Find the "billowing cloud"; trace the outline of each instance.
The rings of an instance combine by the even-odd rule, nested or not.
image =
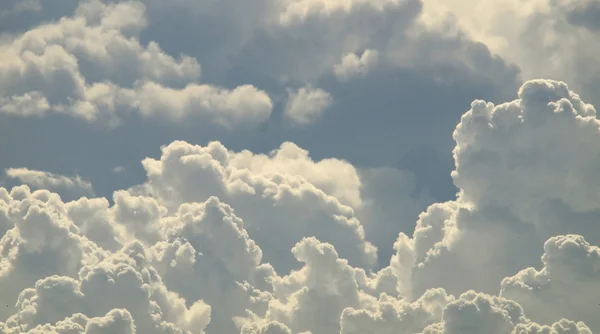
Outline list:
[[[415,333],[426,334],[493,333],[592,334],[600,330],[597,318],[600,231],[596,227],[600,214],[596,172],[600,162],[600,122],[592,105],[598,77],[593,65],[597,44],[596,5],[591,1],[498,1],[476,5],[462,0],[420,2],[416,0],[187,1],[62,0],[53,7],[42,1],[8,1],[0,6],[0,106],[0,151],[9,181],[0,191],[0,301],[0,331],[7,333],[183,333],[304,334]],[[520,83],[522,76],[569,80],[581,97],[562,81],[539,79]]]
[[[200,66],[195,58],[183,55],[177,59],[168,55],[154,42],[142,45],[137,36],[146,25],[145,6],[139,2],[126,2],[114,4],[105,4],[98,0],[89,0],[81,3],[72,17],[64,17],[60,21],[39,26],[0,46],[0,55],[4,60],[0,70],[0,111],[18,116],[42,116],[49,112],[68,114],[90,121],[101,121],[113,126],[130,112],[136,111],[145,116],[161,116],[166,119],[177,121],[189,115],[198,114],[208,121],[227,126],[247,121],[258,123],[269,117],[273,104],[267,94],[250,85],[229,89],[199,83]]]
[[[307,152],[290,143],[283,144],[279,149],[271,153],[271,157],[253,154],[247,151],[237,153],[228,151],[221,143],[214,142],[205,147],[193,145],[183,142],[175,142],[162,149],[162,155],[159,160],[148,158],[143,163],[149,179],[141,192],[161,200],[169,211],[177,210],[179,203],[205,201],[214,195],[233,206],[238,214],[245,220],[250,234],[258,243],[268,248],[266,258],[276,269],[285,271],[294,266],[289,249],[305,235],[312,234],[337,246],[344,255],[354,263],[369,266],[376,262],[376,248],[365,239],[364,230],[351,205],[358,206],[360,201],[359,192],[360,181],[354,167],[342,161],[331,160],[315,163],[307,156]],[[279,238],[273,239],[274,234]]]
[[[0,122],[13,131],[30,133],[39,140],[21,141],[18,149],[0,147],[7,156],[0,164],[10,160],[12,164],[65,174],[78,170],[95,183],[98,195],[109,197],[126,182],[128,186],[143,181],[143,172],[138,162],[154,153],[155,148],[180,139],[197,144],[217,140],[236,150],[248,149],[265,154],[285,141],[291,141],[310,151],[315,158],[337,157],[348,160],[358,167],[379,167],[406,168],[416,175],[419,188],[440,200],[453,199],[455,190],[448,175],[452,168],[452,130],[473,98],[484,98],[496,102],[512,98],[519,84],[518,69],[490,52],[485,45],[473,42],[454,24],[438,27],[424,26],[419,19],[423,5],[420,1],[318,1],[284,2],[268,0],[211,2],[180,0],[168,2],[151,0],[133,1],[88,1],[62,0],[51,6],[43,1],[39,15],[21,13],[12,19],[2,44],[10,46],[28,34],[49,30],[68,22],[77,21],[76,36],[63,30],[67,39],[78,42],[74,46],[61,40],[53,41],[76,60],[72,73],[80,73],[86,97],[69,93],[65,85],[50,85],[54,89],[62,86],[60,104],[53,103],[43,89],[5,96],[7,113],[0,113]],[[317,87],[330,95],[335,102],[302,127],[284,116],[289,89],[296,93],[302,87]],[[65,114],[121,125],[105,136],[71,120],[65,120]],[[408,163],[423,148],[429,152],[428,168],[418,168]],[[63,150],[79,153],[62,157],[66,162],[50,166],[46,155],[60,156]],[[128,173],[117,178],[110,174],[116,156]],[[24,120],[13,116],[18,114],[45,115],[42,120],[35,117]],[[9,131],[0,131],[0,142],[12,142]],[[296,12],[296,18],[286,23],[280,19],[287,13]],[[306,106],[295,110],[318,111],[313,107]],[[338,79],[342,72],[351,76],[345,80]],[[58,133],[50,140],[44,139],[49,133]],[[292,10],[296,3],[305,9]],[[84,101],[73,108],[67,108],[78,101]]]
[[[31,191],[26,185],[0,191],[0,221],[4,235],[1,241],[0,299],[12,302],[0,310],[5,333],[33,332],[71,327],[82,333],[106,328],[149,333],[343,333],[467,333],[591,333],[599,327],[595,314],[599,249],[584,239],[599,240],[592,224],[598,216],[588,173],[600,127],[593,107],[584,102],[561,81],[538,80],[525,83],[519,91],[518,100],[498,105],[476,100],[455,130],[455,184],[461,189],[457,200],[433,204],[419,216],[412,237],[400,232],[388,265],[380,269],[373,266],[378,251],[368,240],[361,218],[385,225],[383,218],[371,212],[378,208],[371,202],[387,193],[380,183],[403,180],[402,176],[386,169],[358,170],[346,161],[335,159],[314,161],[306,151],[289,142],[267,155],[231,151],[217,141],[201,146],[179,141],[163,147],[160,158],[143,160],[148,180],[137,186],[114,193],[113,204],[102,198],[66,202],[47,190]],[[541,256],[543,267],[535,270]],[[536,159],[523,158],[523,151]]]
[[[574,320],[581,321],[593,328],[600,328],[600,324],[594,311],[599,297],[595,286],[599,284],[597,277],[599,272],[600,254],[600,248],[590,245],[581,235],[566,235],[550,238],[544,245],[545,252],[542,258],[543,267],[539,271],[533,268],[524,269],[514,276],[505,278],[502,282],[501,295],[519,302],[528,313],[532,319],[542,323],[558,322],[564,317]],[[555,301],[554,307],[546,307],[548,300]]]

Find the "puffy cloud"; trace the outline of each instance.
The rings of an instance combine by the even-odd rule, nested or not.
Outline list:
[[[252,324],[243,326],[241,332],[243,334],[291,334],[292,332],[288,327],[281,323],[273,321],[265,325],[260,325]]]
[[[33,286],[37,280],[55,275],[61,275],[75,277],[85,262],[93,262],[105,256],[105,252],[87,239],[78,234],[75,226],[64,218],[64,205],[59,196],[46,190],[40,190],[32,192],[25,186],[12,188],[10,193],[5,192],[1,203],[4,218],[2,226],[3,236],[0,240],[0,249],[2,257],[2,264],[0,272],[0,299],[7,301],[8,307],[3,307],[0,312],[0,319],[13,311],[14,302],[23,289]]]
[[[190,300],[203,300],[213,307],[209,332],[235,332],[233,317],[245,315],[247,308],[259,313],[265,307],[270,297],[269,292],[270,278],[274,273],[270,265],[261,265],[262,251],[248,235],[242,220],[234,215],[232,208],[212,196],[204,203],[182,204],[175,216],[164,218],[162,223],[163,233],[167,235],[167,240],[156,243],[151,249],[153,256],[152,262],[168,287]],[[259,291],[254,285],[267,290]]]
[[[425,333],[429,334],[478,333],[592,333],[585,323],[562,319],[545,325],[532,321],[517,302],[503,297],[468,291],[456,298],[440,288],[428,290],[414,302],[400,297],[394,290],[394,284],[388,285],[383,275],[366,277],[363,270],[349,266],[346,260],[340,259],[332,245],[320,242],[314,238],[305,238],[292,249],[298,261],[303,262],[304,267],[283,277],[276,277],[273,281],[274,291],[264,318],[253,314],[240,321],[243,333],[258,333],[262,330],[271,329],[277,333],[297,332],[324,333]]]
[[[538,322],[547,324],[560,321],[563,317],[576,321],[580,321],[595,329],[600,327],[596,314],[599,298],[596,287],[599,283],[597,279],[600,266],[600,248],[590,245],[583,236],[573,235],[551,237],[544,245],[545,252],[542,258],[543,267],[539,271],[533,268],[524,269],[514,276],[505,278],[502,282],[501,295],[519,302],[526,311],[530,318]],[[548,301],[552,301],[552,306],[548,306]]]
[[[236,125],[241,121],[260,122],[269,116],[273,104],[267,94],[250,85],[229,89],[198,83],[201,68],[195,58],[183,55],[177,59],[167,55],[154,41],[142,46],[137,36],[146,25],[145,6],[139,2],[125,2],[113,4],[105,4],[98,0],[84,1],[77,9],[72,17],[65,17],[57,22],[45,24],[26,32],[11,41],[3,42],[0,52],[4,61],[0,71],[0,111],[18,116],[43,115],[49,112],[65,113],[91,121],[99,120],[113,125],[133,110],[145,116],[158,116],[177,121],[190,114],[200,114],[209,121],[227,126]]]
[[[57,195],[44,190],[32,192],[24,185],[2,195],[6,210],[4,245],[3,300],[15,300],[15,307],[8,307],[4,316],[6,331],[15,331],[17,327],[30,331],[70,327],[86,328],[87,319],[98,318],[124,308],[130,314],[137,331],[149,331],[187,329],[194,324],[213,332],[236,332],[236,323],[244,331],[263,333],[286,332],[291,328],[311,326],[302,324],[304,318],[318,316],[310,313],[289,316],[298,318],[295,325],[288,322],[287,316],[280,320],[242,321],[249,311],[257,319],[266,318],[286,294],[285,289],[296,289],[285,282],[301,279],[308,271],[318,275],[324,269],[318,261],[339,263],[340,268],[328,275],[333,279],[355,283],[354,295],[374,301],[369,295],[384,292],[395,295],[397,279],[388,269],[374,275],[361,268],[350,267],[329,244],[323,244],[312,238],[300,242],[290,254],[317,269],[305,269],[279,277],[270,265],[262,263],[263,251],[252,238],[252,224],[264,223],[272,203],[283,205],[282,211],[267,221],[264,230],[285,229],[303,222],[304,216],[292,223],[281,219],[288,208],[300,213],[314,204],[322,205],[324,212],[313,217],[315,223],[335,224],[317,234],[340,244],[340,249],[361,256],[353,261],[369,266],[360,257],[374,257],[374,249],[365,239],[351,207],[361,208],[364,204],[361,195],[361,179],[357,170],[346,162],[335,159],[313,161],[306,151],[289,142],[269,155],[257,155],[247,151],[237,153],[229,151],[217,142],[204,147],[177,142],[165,148],[161,161],[149,159],[144,162],[149,174],[148,184],[140,187],[114,193],[112,205],[104,198],[82,198],[65,204]],[[157,188],[164,183],[155,172],[157,167],[170,176],[171,150],[185,152],[174,160],[201,162],[200,156],[209,155],[229,173],[251,173],[240,180],[263,179],[272,189],[305,186],[313,193],[307,203],[295,195],[280,203],[276,193],[263,205],[264,211],[252,212],[240,205],[244,201],[235,197],[237,188],[248,191],[232,178],[209,180],[201,165],[187,171],[205,185],[213,184],[214,188],[180,188],[180,194]],[[298,229],[285,237],[291,244],[273,245],[268,235],[262,235],[263,244],[282,270],[296,266],[281,260],[295,242],[314,233],[308,229]],[[349,296],[349,301],[342,300],[329,316],[339,317],[345,306],[361,307]],[[211,195],[202,201],[202,189],[207,194],[214,193],[236,205],[236,210]],[[343,243],[348,237],[357,239],[358,245]],[[253,209],[262,201],[250,198]],[[350,225],[337,215],[349,215]],[[157,195],[147,197],[145,187]],[[34,220],[32,211],[45,218]],[[183,307],[175,293],[186,300]],[[121,290],[120,284],[126,284],[128,293]],[[28,224],[18,223],[24,218]],[[338,273],[347,276],[335,278]]]
[[[280,16],[293,2],[262,0],[250,5],[243,1],[230,0],[221,3],[180,0],[168,2],[143,0],[143,11],[135,4],[129,13],[123,6],[118,22],[128,22],[120,33],[150,52],[154,44],[174,66],[155,65],[156,75],[165,72],[180,73],[170,69],[184,66],[185,53],[202,64],[201,78],[192,76],[195,72],[189,65],[185,72],[189,77],[162,76],[132,84],[143,77],[136,69],[145,62],[113,61],[114,66],[102,56],[102,66],[75,55],[81,72],[89,85],[109,79],[116,87],[98,86],[94,96],[114,109],[119,117],[109,117],[113,112],[104,113],[114,122],[121,121],[121,128],[113,130],[109,139],[84,127],[51,113],[46,118],[22,120],[3,114],[0,118],[16,132],[29,132],[40,139],[57,127],[59,135],[33,146],[33,141],[21,142],[18,146],[33,153],[27,156],[20,155],[18,150],[6,149],[8,158],[16,164],[64,174],[73,173],[64,166],[74,166],[97,184],[96,190],[99,195],[108,197],[125,182],[129,185],[141,182],[143,174],[138,161],[154,153],[154,148],[179,139],[197,143],[219,140],[235,150],[250,149],[264,154],[285,141],[292,141],[309,150],[315,158],[336,157],[347,159],[359,167],[399,167],[398,161],[417,146],[429,148],[437,162],[431,164],[436,174],[445,177],[444,185],[430,180],[425,187],[439,199],[453,198],[454,192],[448,173],[452,167],[450,135],[467,104],[477,97],[498,101],[514,94],[518,83],[516,70],[488,52],[486,47],[472,42],[455,27],[423,27],[418,20],[422,5],[421,1],[345,2],[306,2],[310,8],[305,19],[281,25]],[[308,126],[299,126],[281,119],[289,88],[318,87],[332,95],[336,102]],[[77,0],[61,0],[59,5],[44,5],[38,22],[60,22],[61,17],[81,16],[97,25],[105,11],[96,9],[70,14]],[[362,75],[340,82],[332,69],[347,55],[363,56],[377,52],[377,63]],[[263,93],[251,101],[232,92],[249,83],[271,96],[273,114]],[[52,104],[30,94],[13,100],[48,111]],[[64,158],[66,163],[54,167],[43,156],[60,153],[62,149],[81,152]],[[115,164],[106,162],[117,156],[128,174],[116,178],[106,172]],[[223,117],[229,125],[240,125],[237,121],[250,120],[250,126],[238,126],[234,132],[205,124],[222,123]],[[236,104],[224,98],[233,94],[248,102],[248,106],[234,113],[230,110]],[[426,169],[416,168],[420,184],[432,179]],[[198,101],[204,97],[215,109],[213,113]],[[320,3],[337,8],[329,12],[319,11]],[[203,95],[198,92],[224,93],[218,97]],[[92,112],[98,103],[92,102],[85,107]],[[109,20],[103,20],[106,27],[117,27]],[[162,115],[177,122],[163,122]],[[254,111],[263,116],[253,119]],[[151,120],[139,119],[151,114]]]
[[[536,323],[521,324],[517,325],[513,332],[517,334],[539,334],[543,333],[556,334],[565,334],[569,333],[580,334],[590,334],[592,333],[588,327],[584,323],[580,322],[575,323],[575,322],[564,319],[549,326],[547,325],[540,325]]]
[[[52,192],[20,186],[0,191],[0,299],[10,303],[0,310],[0,329],[5,332],[271,333],[590,333],[599,326],[592,313],[598,252],[599,235],[595,228],[599,210],[595,184],[598,123],[594,109],[560,81],[538,80],[523,84],[515,101],[497,105],[476,100],[454,131],[454,182],[460,191],[457,199],[435,203],[418,215],[434,199],[422,191],[418,163],[412,174],[391,168],[405,152],[421,152],[412,144],[448,152],[453,143],[442,142],[475,95],[494,102],[512,100],[518,83],[518,70],[463,34],[464,21],[435,21],[421,1],[309,1],[208,2],[145,0],[141,2],[85,1],[70,15],[65,1],[54,14],[44,12],[41,27],[17,26],[1,39],[0,106],[5,115],[69,114],[115,124],[125,119],[131,125],[106,141],[115,148],[107,172],[117,164],[113,157],[136,156],[128,138],[164,144],[158,157],[144,159],[145,180],[130,181],[110,199],[83,197],[68,203]],[[592,29],[593,5],[578,1],[548,3],[544,0],[522,8],[521,15],[533,16],[507,28],[509,35],[534,21],[554,32]],[[552,71],[579,84],[593,81],[594,73],[582,73],[565,53],[581,54],[581,40],[594,41],[584,30],[567,51],[549,52],[558,56]],[[175,135],[203,145],[177,141],[153,127],[129,132],[147,117],[171,119]],[[70,181],[59,176],[15,169],[44,187]],[[258,146],[243,136],[243,125],[266,124]],[[551,51],[562,40],[543,39],[533,30],[522,38]],[[214,139],[210,123],[242,131]],[[33,14],[10,1],[0,6],[23,18]],[[481,5],[479,18],[491,25],[495,12],[482,10],[497,3]],[[91,165],[102,159],[98,146],[76,143],[94,154]],[[537,69],[544,65],[527,52],[508,59],[535,59]],[[558,9],[565,9],[566,20],[556,20]],[[203,136],[184,136],[185,127]],[[268,93],[248,83],[267,86]],[[543,269],[528,268],[537,265],[541,255]],[[293,122],[277,122],[280,114]],[[132,165],[118,161],[129,173]],[[482,29],[482,41],[490,30]],[[286,92],[284,87],[303,87]]]
[[[112,200],[83,198],[68,203],[46,190],[32,191],[25,186],[0,191],[3,232],[0,299],[15,302],[1,312],[4,332],[75,331],[132,330],[139,332],[276,333],[391,333],[399,330],[413,333],[515,332],[590,333],[597,325],[591,313],[547,303],[567,291],[575,299],[593,287],[598,248],[571,234],[546,241],[543,270],[527,269],[503,281],[500,295],[495,297],[502,279],[534,263],[531,258],[548,234],[567,230],[581,222],[571,221],[572,227],[546,220],[544,197],[525,203],[525,195],[543,193],[551,200],[561,200],[568,215],[595,212],[594,202],[584,197],[559,197],[569,185],[573,192],[584,190],[585,183],[559,179],[546,183],[504,172],[498,160],[523,147],[541,160],[548,147],[525,136],[527,132],[552,139],[552,130],[567,128],[592,150],[594,131],[585,132],[585,127],[596,122],[593,109],[561,83],[549,81],[526,82],[519,94],[520,100],[497,106],[476,101],[455,131],[456,183],[462,189],[457,201],[433,204],[419,217],[412,239],[401,233],[388,267],[371,271],[376,250],[368,241],[357,214],[376,220],[374,200],[405,186],[406,177],[390,169],[357,170],[351,163],[335,159],[313,161],[308,152],[289,142],[267,155],[230,151],[217,141],[201,146],[179,141],[163,147],[161,157],[142,161],[148,177],[144,184],[115,193]],[[553,144],[551,153],[571,157],[568,167],[576,168],[577,156],[567,144]],[[493,168],[504,177],[504,189],[484,173]],[[522,167],[521,173],[535,173],[539,166]],[[487,150],[486,160],[476,157]],[[582,300],[594,300],[589,292]],[[391,191],[381,187],[388,181]]]
[[[516,325],[527,321],[520,306],[516,302],[496,297],[470,291],[460,296],[458,299],[448,304],[444,310],[442,322],[437,324],[432,325],[425,329],[423,333],[440,333],[447,334],[470,333],[478,333],[482,332],[491,333],[510,333]]]
[[[52,276],[37,281],[34,288],[25,289],[20,295],[17,301],[18,312],[6,320],[6,325],[10,328],[18,327],[27,330],[43,324],[56,322],[81,311],[89,316],[99,316],[111,310],[124,308],[131,312],[137,331],[149,333],[182,333],[184,329],[193,329],[200,334],[210,319],[210,308],[201,302],[196,303],[188,310],[185,305],[185,301],[167,290],[153,270],[145,265],[145,257],[141,245],[132,244],[94,265],[83,266],[79,274],[79,280],[68,277]],[[88,330],[101,332],[106,325],[96,323],[88,324]],[[120,325],[126,328],[132,325],[122,321]]]
[[[136,333],[135,328],[131,314],[126,309],[114,309],[102,317],[89,318],[83,314],[79,313],[60,321],[55,324],[49,324],[39,325],[25,333],[37,334],[46,333],[56,333],[60,334],[75,333],[99,334],[104,333],[118,333],[131,334]],[[5,327],[7,326],[0,323],[0,328],[6,333],[22,333],[19,329]]]
[[[258,318],[255,314],[242,322],[245,328],[252,328],[258,326],[263,326],[274,321],[284,323],[293,333],[308,332],[315,334],[340,332],[340,315],[345,308],[350,307],[359,308],[365,303],[375,303],[375,298],[361,291],[355,276],[364,276],[364,271],[356,270],[350,266],[346,260],[340,258],[332,245],[320,242],[315,237],[303,239],[292,248],[292,252],[298,261],[304,263],[304,267],[300,269],[282,277],[273,277],[273,299],[269,301],[268,309],[264,318]]]
[[[61,189],[73,192],[80,195],[93,195],[94,193],[92,185],[90,182],[83,179],[79,176],[69,177],[52,173],[24,168],[10,168],[5,171],[9,178],[17,180],[22,183],[27,184],[38,189],[47,189],[56,191]]]
[[[455,183],[460,189],[458,201],[432,205],[419,219],[412,238],[400,237],[395,246],[397,252],[390,266],[412,283],[414,298],[430,288],[442,286],[450,293],[458,294],[470,289],[491,293],[497,291],[498,282],[535,262],[540,255],[541,245],[551,236],[574,233],[584,235],[597,242],[599,235],[593,227],[599,213],[594,197],[593,167],[596,163],[598,124],[593,106],[585,103],[562,82],[544,80],[526,82],[519,92],[518,100],[496,106],[490,103],[475,100],[471,110],[464,115],[454,134],[456,145],[454,152],[456,168],[452,175]]]
[[[268,118],[272,108],[272,102],[267,94],[251,85],[239,86],[232,90],[206,85],[191,84],[180,90],[172,89],[153,83],[145,83],[137,92],[138,99],[136,103],[141,113],[147,116],[161,116],[167,119],[182,120],[185,116],[195,114],[206,115],[208,119],[216,123],[227,127],[246,123],[255,124]]]
[[[291,121],[300,125],[305,125],[314,121],[333,103],[333,99],[330,94],[321,89],[308,87],[304,87],[294,91],[289,91],[288,99],[284,113]]]
[[[408,302],[402,299],[398,299],[382,294],[377,303],[372,310],[368,309],[360,309],[346,308],[343,312],[341,318],[341,333],[346,334],[371,332],[384,334],[389,333],[396,333],[400,330],[407,333],[417,333],[421,331],[429,325],[437,322],[441,318],[445,311],[445,307],[454,300],[454,296],[448,296],[443,289],[429,290],[413,303]]]
[[[9,226],[0,242],[2,257],[0,276],[1,287],[0,296],[7,304],[0,314],[8,333],[25,331],[38,332],[46,330],[43,326],[56,323],[56,327],[74,326],[78,324],[90,333],[102,332],[117,327],[125,330],[132,327],[132,318],[136,329],[143,332],[163,332],[174,333],[193,328],[197,330],[205,327],[210,319],[210,308],[200,301],[190,303],[190,308],[186,307],[185,301],[166,288],[153,267],[149,264],[144,246],[137,242],[126,244],[119,250],[111,253],[100,248],[80,233],[80,229],[71,221],[67,211],[83,203],[72,202],[65,205],[57,195],[44,190],[30,192],[27,187],[20,186],[5,194],[3,202],[8,208],[7,220],[15,225]]]
[[[374,265],[376,258],[376,248],[365,239],[364,230],[352,207],[337,199],[334,194],[346,193],[340,197],[356,205],[358,201],[358,176],[352,166],[339,160],[329,160],[316,163],[312,162],[305,151],[292,144],[285,144],[271,154],[271,158],[246,152],[237,153],[228,151],[221,143],[213,142],[204,147],[176,141],[162,149],[160,160],[148,158],[142,162],[149,177],[143,191],[162,201],[170,211],[175,211],[180,202],[202,202],[214,195],[235,207],[237,215],[244,219],[250,236],[265,250],[265,259],[280,271],[286,272],[294,265],[289,249],[304,236],[314,235],[337,246],[351,262],[368,266]],[[311,168],[300,168],[301,164]]]

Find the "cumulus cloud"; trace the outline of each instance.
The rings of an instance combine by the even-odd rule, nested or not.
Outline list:
[[[315,162],[306,151],[289,142],[267,155],[231,151],[217,141],[201,146],[178,141],[162,148],[160,159],[144,159],[147,181],[137,186],[114,193],[113,204],[102,198],[66,202],[47,190],[31,191],[26,185],[0,191],[1,255],[0,298],[11,302],[0,311],[3,331],[13,333],[70,329],[79,333],[112,330],[152,333],[348,333],[483,333],[591,333],[599,327],[595,314],[599,250],[580,235],[599,240],[588,219],[596,220],[598,210],[583,179],[597,140],[599,124],[592,106],[583,102],[562,82],[539,80],[524,83],[517,100],[496,106],[476,100],[454,132],[456,168],[452,178],[460,189],[458,200],[433,204],[420,215],[411,238],[400,232],[388,266],[375,270],[376,248],[368,241],[360,219],[356,215],[377,196],[378,183],[399,176],[388,170],[360,171],[347,162],[333,158]],[[522,151],[534,156],[535,160],[519,158]],[[543,268],[534,270],[541,256]],[[570,175],[561,178],[551,173]],[[546,212],[551,207],[560,212]]]
[[[474,6],[461,0],[450,0],[437,18],[431,1],[322,1],[192,2],[68,0],[51,13],[43,2],[5,2],[0,11],[18,17],[40,17],[34,25],[29,20],[0,37],[0,107],[3,120],[39,116],[63,123],[65,115],[107,125],[156,123],[130,134],[145,132],[165,143],[141,162],[145,177],[127,181],[109,198],[93,198],[92,185],[83,179],[24,168],[7,169],[7,177],[26,185],[0,189],[0,301],[0,331],[8,333],[220,333],[268,334],[391,333],[449,334],[470,333],[592,333],[600,330],[596,317],[600,234],[596,227],[600,212],[596,178],[600,121],[585,95],[595,77],[574,64],[586,42],[594,49],[594,3],[582,1],[537,1],[514,13],[517,3],[509,0]],[[459,195],[439,202],[419,187],[418,163],[413,173],[393,168],[398,152],[424,153],[407,142],[413,139],[430,148],[445,149],[455,168],[451,175]],[[214,127],[240,131],[265,123],[260,140],[279,130],[263,151],[233,130],[223,139],[167,140],[157,123],[167,119],[175,130],[189,126],[198,134]],[[526,77],[545,67],[555,76],[573,79],[574,87],[585,87],[582,98],[563,82],[539,79],[519,85],[518,70],[490,52],[491,48],[522,65],[534,58],[537,63],[524,69]],[[508,40],[530,41],[536,51],[510,50],[494,39],[494,18],[501,14],[524,18],[496,33]],[[131,127],[99,135],[115,148],[105,172],[122,165],[128,177],[135,171],[120,160],[130,142],[117,136]],[[446,10],[467,13],[475,8],[482,14],[471,20],[448,18]],[[439,144],[435,137],[455,126],[452,143]],[[535,53],[555,56],[550,67],[531,56]],[[459,120],[452,118],[467,108],[474,95],[482,95]],[[557,48],[570,33],[575,37],[564,51]],[[552,38],[537,38],[542,28],[557,34]],[[62,194],[64,190],[81,192],[72,201]],[[489,44],[473,42],[464,31]],[[94,180],[95,188],[110,180]],[[175,39],[169,29],[181,30]],[[391,116],[421,115],[408,119]],[[504,11],[483,10],[502,6]]]
[[[143,46],[137,37],[146,24],[145,7],[140,1],[106,4],[98,0],[89,0],[81,3],[72,17],[65,17],[57,22],[42,25],[2,44],[0,52],[4,60],[0,72],[0,111],[18,116],[42,116],[50,112],[67,114],[90,121],[101,121],[113,125],[130,112],[136,111],[145,116],[161,116],[168,120],[178,121],[188,115],[200,115],[208,121],[227,126],[236,125],[244,121],[259,122],[269,117],[272,107],[271,100],[267,94],[250,85],[229,89],[199,83],[200,66],[195,58],[181,56],[177,59],[168,55],[153,41]]]
[[[308,157],[307,152],[290,143],[284,144],[269,156],[253,154],[247,151],[237,153],[228,151],[221,143],[213,142],[204,147],[182,142],[175,142],[162,148],[162,155],[159,160],[149,158],[142,161],[149,179],[140,192],[161,200],[168,210],[174,212],[181,202],[192,202],[205,201],[214,195],[235,207],[236,211],[246,222],[250,235],[267,250],[266,258],[276,269],[286,271],[295,265],[288,250],[306,234],[314,234],[323,240],[333,243],[353,263],[371,266],[376,262],[376,248],[366,240],[364,230],[351,205],[358,205],[360,180],[354,167],[342,161],[332,159],[315,163]],[[274,234],[279,238],[273,239]]]
[[[466,107],[475,97],[501,101],[514,94],[518,83],[516,69],[489,53],[484,45],[474,43],[455,27],[423,27],[418,20],[423,4],[419,1],[366,1],[336,2],[309,1],[302,5],[309,9],[305,18],[283,25],[279,17],[294,3],[268,0],[255,1],[251,4],[235,0],[209,3],[180,0],[168,2],[145,0],[139,2],[103,1],[110,4],[120,3],[123,15],[112,15],[113,19],[100,19],[108,13],[91,5],[72,13],[78,0],[61,0],[57,6],[43,3],[42,15],[14,18],[24,25],[10,24],[12,34],[4,44],[9,44],[27,30],[34,31],[41,21],[43,28],[70,18],[84,17],[88,26],[100,25],[122,30],[119,34],[133,41],[129,44],[114,38],[108,45],[126,45],[132,49],[125,56],[98,42],[91,62],[74,53],[79,69],[88,85],[108,81],[116,87],[99,86],[94,92],[95,99],[110,106],[109,111],[97,116],[122,125],[111,134],[112,143],[103,145],[104,137],[69,125],[72,121],[62,122],[65,113],[54,113],[51,101],[36,97],[34,93],[6,98],[12,110],[44,110],[45,118],[22,120],[3,113],[0,117],[16,131],[34,132],[41,137],[47,120],[54,121],[60,135],[41,145],[20,143],[34,154],[20,160],[16,150],[7,150],[10,159],[26,165],[68,174],[65,166],[75,165],[91,179],[101,180],[97,193],[107,197],[122,186],[106,172],[115,165],[103,162],[119,156],[120,163],[130,171],[124,180],[128,185],[140,182],[142,176],[138,161],[153,153],[154,148],[177,139],[198,143],[218,140],[237,150],[244,149],[265,153],[285,141],[293,141],[319,158],[334,156],[348,160],[359,167],[370,166],[400,167],[398,161],[417,147],[428,148],[436,160],[434,172],[445,178],[445,184],[434,182],[427,169],[414,168],[422,188],[424,180],[430,180],[426,185],[436,198],[451,199],[454,191],[447,173],[452,169],[450,133]],[[284,111],[288,88],[310,87],[318,87],[331,95],[336,101],[308,125],[301,126],[280,117]],[[358,67],[368,70],[341,83],[332,69],[351,53],[358,58],[377,52],[377,66]],[[66,163],[50,168],[38,152],[58,153],[68,147],[81,153],[64,158]],[[266,98],[261,93],[255,101],[235,90],[250,84],[271,98],[272,113]],[[100,102],[76,110],[88,116]],[[237,131],[226,131],[213,123],[230,125]],[[198,71],[184,58],[203,65]],[[239,113],[232,110],[247,103]],[[94,146],[94,150],[85,151],[82,147]],[[319,5],[332,8],[321,12]],[[123,28],[111,21],[123,22]]]
[[[564,317],[577,321],[581,321],[592,328],[600,328],[600,324],[594,311],[599,297],[595,286],[599,283],[597,279],[600,257],[600,248],[590,245],[581,235],[564,235],[550,238],[544,245],[545,252],[542,258],[543,267],[539,271],[533,268],[528,268],[521,271],[514,276],[505,278],[502,282],[501,295],[519,302],[528,313],[532,319],[542,323],[548,323],[558,322]],[[549,300],[555,301],[556,306],[550,307],[545,306]]]
[[[70,177],[42,171],[35,170],[31,170],[27,168],[10,168],[5,171],[7,176],[20,182],[31,186],[38,189],[47,189],[55,191],[65,190],[80,195],[93,195],[94,193],[92,185],[89,181],[84,180],[80,176]]]

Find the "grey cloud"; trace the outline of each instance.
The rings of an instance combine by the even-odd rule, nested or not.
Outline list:
[[[589,29],[593,31],[600,29],[600,24],[598,19],[600,18],[600,2],[593,0],[584,0],[586,1],[572,2],[568,12],[567,13],[567,18],[570,23],[575,26],[581,26]]]
[[[315,121],[320,117],[333,102],[331,95],[321,89],[309,87],[303,87],[295,91],[288,91],[288,99],[285,107],[284,114],[286,117],[294,123],[301,125],[306,125]]]

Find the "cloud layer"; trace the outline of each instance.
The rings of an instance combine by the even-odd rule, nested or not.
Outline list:
[[[600,218],[597,171],[600,166],[600,123],[594,106],[598,81],[594,55],[598,45],[595,2],[579,0],[521,2],[506,0],[476,5],[465,1],[378,0],[210,1],[102,0],[18,1],[0,3],[0,167],[4,172],[0,189],[0,302],[0,331],[4,333],[126,333],[359,334],[369,333],[462,334],[589,334],[599,332]]]

